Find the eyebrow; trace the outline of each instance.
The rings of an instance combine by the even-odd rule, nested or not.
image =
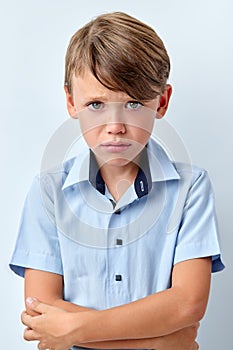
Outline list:
[[[106,98],[106,95],[97,95],[93,96],[84,96],[84,97],[81,102],[83,104],[85,104],[89,102],[96,101],[105,102],[109,99]],[[135,99],[130,97],[131,96],[126,96],[126,97],[121,100],[123,101],[118,101],[119,103],[123,103],[127,101],[131,101],[132,99],[132,101],[136,100],[134,101],[140,101]],[[150,101],[143,100],[139,100],[142,102],[148,102]],[[110,100],[109,102],[114,102]]]
[[[85,96],[83,100],[83,103],[85,99],[85,103],[87,101],[93,101],[102,100],[106,100],[106,96],[104,95],[97,95],[93,96]]]

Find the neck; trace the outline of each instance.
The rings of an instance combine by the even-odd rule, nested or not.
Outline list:
[[[138,168],[139,168],[137,164],[133,162],[131,162],[127,164],[128,165],[118,167],[106,164],[105,165],[101,167],[100,171],[104,181],[113,197],[117,202],[131,185],[134,181],[136,177],[138,172]]]

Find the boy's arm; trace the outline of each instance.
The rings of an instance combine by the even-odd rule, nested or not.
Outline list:
[[[197,337],[198,324],[186,328],[171,334],[156,338],[113,340],[96,342],[80,343],[75,343],[76,336],[76,332],[73,322],[72,313],[60,309],[40,302],[37,300],[33,300],[31,306],[39,312],[42,316],[32,317],[25,312],[22,315],[22,321],[28,328],[25,329],[24,336],[25,340],[39,340],[38,348],[41,349],[50,348],[56,350],[68,350],[74,345],[82,347],[98,349],[143,349],[172,350],[198,350],[198,345],[195,341],[196,335]]]
[[[31,269],[26,268],[24,277],[25,283],[24,291],[25,295],[25,301],[27,297],[32,295],[47,304],[59,307],[67,311],[74,312],[78,312],[87,311],[92,309],[77,305],[63,300],[63,276],[61,275],[39,270]],[[33,316],[38,315],[38,313],[34,312],[28,308],[26,303],[26,308],[28,313]]]
[[[78,346],[94,349],[146,349],[169,350],[198,350],[198,345],[195,341],[197,334],[199,323],[193,325],[182,329],[178,331],[164,336],[153,338],[138,339],[118,340],[105,341],[99,342],[85,343],[75,344]]]
[[[25,339],[30,340],[38,339],[38,333],[43,340],[49,339],[53,345],[57,341],[61,344],[61,339],[68,338],[72,339],[72,344],[87,346],[89,341],[91,348],[93,342],[109,340],[115,341],[119,339],[138,339],[155,338],[162,335],[174,332],[179,329],[185,328],[201,319],[205,311],[209,293],[211,266],[211,258],[205,258],[201,259],[195,259],[176,264],[173,270],[172,283],[172,287],[168,290],[154,294],[134,302],[121,306],[101,311],[89,311],[81,313],[65,313],[58,309],[50,307],[38,302],[32,304],[30,308],[42,314],[41,316],[33,317],[23,314],[22,319],[24,324],[33,329],[25,332]],[[67,318],[67,322],[64,322],[64,318]]]
[[[149,296],[131,303],[94,313],[88,312],[82,315],[78,314],[74,315],[74,321],[77,325],[77,342],[82,342],[84,343],[96,341],[116,339],[126,339],[151,338],[160,336],[171,333],[195,323],[202,319],[206,309],[208,298],[210,285],[211,271],[211,258],[200,258],[182,262],[175,265],[172,274],[172,288]]]
[[[79,312],[91,310],[92,309],[80,306],[67,302],[62,299],[63,295],[63,276],[56,274],[38,270],[30,269],[25,269],[25,299],[30,295],[34,295],[42,301],[51,305],[56,306],[70,312]],[[164,337],[140,339],[113,340],[100,342],[95,342],[84,344],[75,344],[83,347],[105,349],[125,349],[140,348],[167,350],[186,349],[187,344],[196,344],[194,343],[197,333],[197,325],[193,325],[193,326]],[[26,302],[27,314],[35,316],[40,314],[28,308]],[[31,332],[27,330],[25,332]]]

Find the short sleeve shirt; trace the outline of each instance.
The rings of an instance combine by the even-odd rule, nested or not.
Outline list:
[[[99,173],[93,175],[90,151],[86,149],[75,157],[66,161],[60,166],[35,177],[25,202],[15,249],[10,264],[11,270],[24,277],[24,269],[29,268],[41,270],[63,275],[64,281],[64,299],[73,303],[100,310],[128,303],[171,287],[171,275],[174,264],[190,259],[212,256],[212,272],[223,270],[224,266],[221,260],[214,203],[214,196],[209,178],[205,170],[190,165],[172,162],[159,144],[151,139],[146,148],[147,165],[143,165],[143,171],[116,204],[104,183],[98,180]]]

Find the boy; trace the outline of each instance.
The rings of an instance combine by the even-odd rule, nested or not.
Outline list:
[[[209,291],[211,270],[215,272],[223,269],[217,235],[213,195],[208,177],[204,170],[182,164],[172,163],[164,151],[151,137],[154,119],[164,117],[173,88],[167,84],[170,67],[169,57],[161,40],[151,27],[125,14],[117,12],[99,16],[75,33],[71,40],[66,57],[65,90],[68,110],[71,117],[78,118],[88,148],[59,167],[36,177],[26,200],[17,242],[10,266],[17,273],[25,278],[25,293],[27,312],[22,314],[22,321],[27,327],[24,336],[26,340],[39,340],[38,349],[64,350],[74,346],[90,348],[152,348],[168,350],[198,349],[195,340],[198,324],[205,312]]]

